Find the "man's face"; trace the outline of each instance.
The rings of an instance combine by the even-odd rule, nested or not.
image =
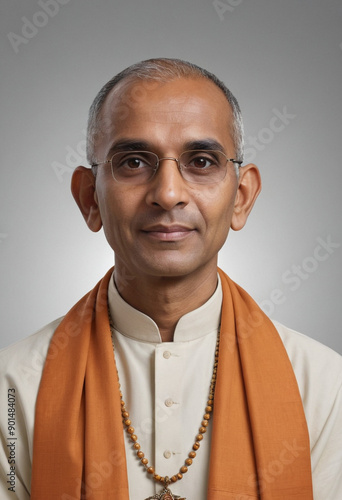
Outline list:
[[[155,176],[147,183],[136,185],[118,183],[112,177],[110,163],[98,166],[95,198],[99,207],[101,219],[107,239],[115,253],[116,268],[136,277],[142,276],[169,277],[189,275],[205,268],[216,269],[218,252],[226,239],[231,223],[238,184],[238,180],[232,163],[228,163],[226,177],[218,184],[191,184],[183,179],[175,161],[163,160]],[[212,82],[202,79],[177,79],[168,83],[146,82],[142,99],[130,97],[138,96],[137,83],[125,84],[111,92],[104,105],[101,115],[101,122],[107,124],[107,130],[96,144],[96,155],[99,160],[109,159],[117,149],[115,145],[124,141],[143,143],[141,149],[154,152],[160,157],[178,157],[184,150],[193,149],[192,143],[203,141],[214,141],[220,145],[228,158],[235,158],[234,145],[229,132],[232,118],[232,111],[223,93]]]

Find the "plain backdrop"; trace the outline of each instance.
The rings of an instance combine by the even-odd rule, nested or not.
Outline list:
[[[76,165],[84,163],[84,134],[89,106],[101,86],[115,74],[134,62],[153,57],[175,57],[189,60],[217,74],[237,96],[243,112],[246,136],[246,158],[261,167],[263,190],[246,226],[241,232],[231,233],[220,255],[220,266],[252,295],[271,317],[342,352],[341,325],[342,238],[341,215],[342,100],[341,95],[342,59],[342,3],[338,0],[302,0],[285,2],[280,0],[96,0],[19,0],[1,3],[1,178],[0,245],[1,267],[1,347],[30,335],[45,324],[62,315],[97,282],[113,263],[113,257],[102,233],[90,233],[70,193],[71,172]]]

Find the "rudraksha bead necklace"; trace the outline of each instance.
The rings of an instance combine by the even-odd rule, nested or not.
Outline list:
[[[138,439],[131,421],[129,417],[129,413],[126,407],[121,390],[120,381],[119,384],[119,389],[121,401],[121,411],[123,420],[124,428],[128,434],[137,457],[145,469],[149,477],[160,483],[164,486],[163,490],[159,493],[145,500],[157,499],[162,500],[187,500],[173,494],[169,488],[169,485],[182,479],[184,474],[188,472],[188,468],[191,466],[202,441],[207,430],[213,409],[217,369],[218,364],[219,344],[220,336],[218,332],[215,350],[215,357],[207,404],[201,425],[199,428],[199,432],[196,436],[195,441],[190,452],[178,472],[170,477],[158,475],[153,466],[149,465],[149,461],[141,449],[141,445],[138,443]],[[113,326],[111,323],[113,349],[115,354],[113,336]]]

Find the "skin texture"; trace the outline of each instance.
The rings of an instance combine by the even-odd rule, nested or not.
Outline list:
[[[92,172],[84,167],[77,167],[72,178],[72,193],[90,229],[97,232],[103,226],[107,240],[115,254],[115,281],[120,294],[131,305],[153,318],[159,327],[163,341],[172,341],[175,325],[181,316],[203,304],[213,293],[217,284],[217,255],[227,237],[229,229],[240,230],[244,225],[261,188],[259,170],[252,164],[241,167],[238,179],[232,163],[228,163],[226,178],[219,183],[207,185],[191,184],[183,179],[174,160],[163,160],[154,178],[147,183],[135,186],[114,182],[109,164],[100,165],[95,179]],[[97,140],[95,148],[97,158],[102,162],[113,155],[113,145],[120,141],[132,140],[146,143],[146,149],[155,152],[161,157],[177,157],[194,141],[213,140],[220,144],[228,158],[235,158],[234,144],[229,132],[232,116],[231,109],[222,91],[211,82],[204,79],[190,79],[180,78],[167,83],[155,83],[145,87],[142,99],[132,98],[139,95],[139,82],[120,85],[109,94],[102,110],[101,122],[108,125]]]

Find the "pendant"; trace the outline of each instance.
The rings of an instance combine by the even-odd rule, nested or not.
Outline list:
[[[161,500],[185,500],[187,499],[176,495],[173,495],[171,491],[168,487],[164,487],[164,488],[160,493],[150,497],[144,500],[152,500],[156,499]]]

